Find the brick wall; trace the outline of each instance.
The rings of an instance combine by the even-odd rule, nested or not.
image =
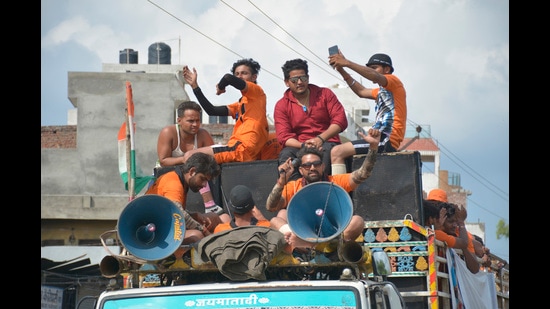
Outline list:
[[[219,144],[226,144],[229,140],[230,137],[233,129],[233,125],[231,124],[201,124],[201,128],[203,128],[207,130],[211,135],[214,141],[214,143]]]
[[[41,148],[76,148],[76,143],[77,125],[67,125],[63,126],[41,126]],[[233,126],[232,124],[202,124],[201,127],[209,131],[213,138],[215,143],[222,144],[226,144],[230,137],[232,132]],[[274,126],[270,126],[270,131],[274,131]]]
[[[77,125],[67,125],[63,126],[41,126],[41,148],[76,148],[76,143]]]

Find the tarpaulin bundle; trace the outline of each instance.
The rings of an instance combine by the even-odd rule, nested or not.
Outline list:
[[[284,249],[286,243],[284,236],[281,232],[267,227],[253,226],[243,226],[213,234],[206,237],[199,241],[197,251],[202,260],[212,262],[225,277],[235,281],[242,281],[250,279],[266,280],[265,271],[271,260]]]

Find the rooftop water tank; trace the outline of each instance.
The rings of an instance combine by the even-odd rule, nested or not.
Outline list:
[[[133,49],[126,48],[126,49],[119,51],[119,64],[137,64],[138,62],[138,51],[134,51]]]
[[[166,44],[161,42],[158,42],[151,44],[148,49],[148,64],[171,64],[171,47]]]

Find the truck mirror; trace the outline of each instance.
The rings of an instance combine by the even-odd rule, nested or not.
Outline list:
[[[392,274],[389,257],[388,256],[381,248],[374,248],[372,249],[373,273],[374,275],[385,276],[390,275]]]

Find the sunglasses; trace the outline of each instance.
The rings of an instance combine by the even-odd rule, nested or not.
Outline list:
[[[299,79],[300,80],[303,82],[307,82],[309,77],[306,75],[301,75],[303,76],[298,76],[289,78],[289,81],[293,83],[297,83]]]
[[[315,161],[313,162],[309,162],[303,163],[299,166],[306,169],[312,168],[310,167],[314,166],[312,167],[316,168],[320,167],[323,163],[322,161]]]

